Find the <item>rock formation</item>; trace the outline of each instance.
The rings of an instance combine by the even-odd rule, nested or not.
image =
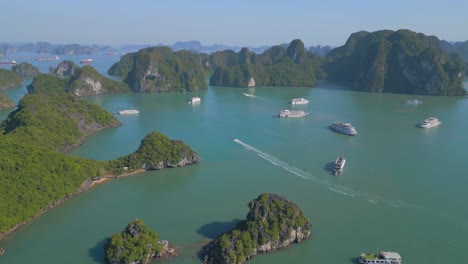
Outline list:
[[[28,63],[24,62],[21,63],[16,65],[15,64],[12,68],[12,71],[16,72],[19,76],[24,77],[34,77],[40,74],[41,73],[39,69],[36,67]]]
[[[80,67],[73,62],[74,61],[65,60],[61,62],[60,62],[56,69],[51,73],[58,76],[62,76],[69,77],[73,75]]]

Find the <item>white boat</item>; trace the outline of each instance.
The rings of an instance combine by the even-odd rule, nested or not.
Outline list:
[[[255,97],[255,95],[246,93],[243,93],[244,96],[253,97]]]
[[[341,173],[342,172],[346,162],[346,160],[343,156],[339,156],[336,160],[334,164],[333,173],[335,176]]]
[[[357,135],[357,131],[356,130],[352,125],[348,123],[334,122],[333,124],[329,126],[329,128],[335,131],[345,134],[353,136]]]
[[[403,103],[407,104],[414,105],[422,104],[422,101],[417,99],[413,99],[411,100],[407,100]]]
[[[195,104],[195,103],[199,103],[201,102],[201,98],[199,97],[192,97],[189,101],[188,99],[188,103]]]
[[[290,110],[287,109],[280,111],[279,115],[276,116],[283,118],[294,117],[302,117],[307,115],[308,113],[302,110]]]
[[[421,123],[419,125],[420,127],[425,128],[429,128],[437,126],[441,124],[441,121],[434,117],[430,117],[426,119]]]
[[[293,98],[295,99],[291,99],[290,104],[294,105],[307,104],[309,101],[303,98]]]
[[[374,254],[362,253],[358,258],[358,262],[362,264],[400,264],[402,263],[401,256],[396,252],[387,252],[383,251],[379,254]]]
[[[124,110],[119,110],[117,113],[121,115],[130,115],[139,114],[140,111],[135,109],[128,109]]]
[[[0,63],[0,65],[15,65],[18,63],[14,60],[1,60]]]
[[[94,61],[90,58],[87,58],[82,60],[81,59],[80,63],[90,63]]]
[[[41,57],[37,57],[36,56],[35,61],[48,61],[59,60],[59,57],[57,56],[53,57],[49,57],[39,56]]]

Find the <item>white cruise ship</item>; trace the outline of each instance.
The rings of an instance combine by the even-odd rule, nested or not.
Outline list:
[[[407,100],[404,102],[405,104],[414,105],[422,104],[422,101],[417,99],[413,99],[411,100]]]
[[[135,109],[128,109],[124,110],[119,110],[117,113],[121,115],[130,115],[139,114],[140,111]]]
[[[353,136],[357,135],[357,131],[356,130],[352,125],[348,123],[334,122],[333,124],[329,126],[329,128],[337,132]]]
[[[192,97],[189,101],[188,99],[188,103],[195,104],[195,103],[199,103],[201,102],[201,98],[199,97]]]
[[[286,118],[291,117],[302,117],[307,115],[308,113],[304,111],[300,110],[290,110],[284,109],[286,110],[282,110],[279,114],[278,117]]]
[[[420,127],[425,128],[429,128],[437,126],[441,124],[441,121],[434,117],[430,117],[426,119],[421,123],[419,125]]]
[[[336,160],[334,164],[333,173],[335,176],[341,173],[342,172],[346,162],[346,160],[343,156],[339,156]]]
[[[303,98],[293,98],[295,99],[291,99],[290,104],[294,105],[307,104],[309,101]]]
[[[402,263],[401,256],[396,252],[387,252],[383,251],[379,254],[370,254],[364,253],[359,257],[358,258],[358,262],[362,264],[400,264]]]

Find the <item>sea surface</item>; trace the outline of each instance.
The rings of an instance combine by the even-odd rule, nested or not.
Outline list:
[[[104,263],[103,244],[109,235],[119,232],[133,219],[140,218],[163,238],[174,244],[180,254],[175,258],[158,262],[172,264],[201,263],[196,254],[202,245],[222,232],[228,231],[247,214],[249,201],[266,192],[281,194],[300,206],[313,225],[311,238],[286,250],[257,256],[248,263],[262,264],[299,263],[353,263],[362,252],[395,251],[400,253],[405,263],[417,264],[438,263],[462,263],[467,256],[468,240],[468,174],[466,169],[468,118],[468,98],[377,94],[349,91],[346,87],[329,84],[321,84],[313,88],[280,88],[266,87],[251,89],[211,87],[206,91],[196,93],[122,94],[92,96],[86,99],[115,114],[120,109],[137,108],[141,114],[132,116],[116,116],[124,125],[96,133],[71,154],[92,159],[109,160],[128,154],[136,150],[144,136],[153,131],[159,131],[174,139],[181,139],[200,154],[202,163],[182,168],[148,172],[102,184],[68,201],[0,242],[7,252],[0,260],[1,264],[33,263],[68,264]],[[327,126],[336,121],[351,122],[359,134],[353,137],[331,131]],[[103,75],[119,57],[95,57],[93,64]],[[302,118],[273,118],[281,109],[302,109],[310,114]],[[348,161],[341,176],[332,176],[331,167],[338,155],[344,155]],[[440,126],[429,129],[418,128],[416,124],[433,115],[443,121]],[[32,81],[27,79],[23,86],[4,91],[16,102],[26,93],[26,85]],[[308,105],[290,106],[287,101],[298,96],[311,100]],[[40,64],[40,69],[46,72],[60,61],[47,61]],[[185,102],[192,96],[201,96],[201,103],[192,105]],[[421,99],[422,105],[404,105],[405,99]],[[3,120],[11,110],[0,111],[0,116]],[[82,58],[72,57],[77,62]]]

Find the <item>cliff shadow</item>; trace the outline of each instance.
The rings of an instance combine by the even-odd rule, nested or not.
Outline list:
[[[95,261],[99,263],[106,263],[105,257],[104,246],[107,240],[107,238],[106,238],[100,241],[93,247],[88,250],[88,256],[92,258]]]
[[[233,220],[226,222],[217,222],[217,221],[201,226],[196,232],[208,238],[213,239],[217,237],[219,235],[223,233],[227,232],[231,230],[241,221],[243,220],[239,219],[233,219]]]

